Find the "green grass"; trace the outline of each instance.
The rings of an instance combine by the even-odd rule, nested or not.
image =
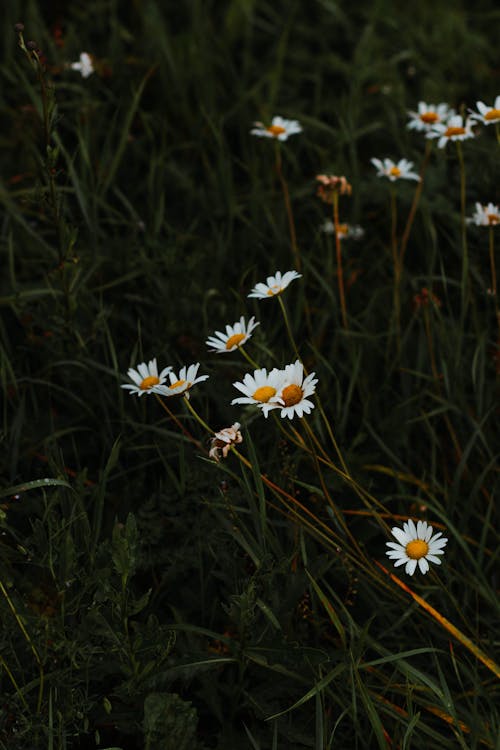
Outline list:
[[[463,143],[464,173],[453,144],[432,149],[402,265],[399,332],[396,326],[389,181],[377,177],[370,158],[409,158],[420,169],[426,141],[405,126],[420,99],[468,111],[480,100],[491,104],[499,94],[495,3],[421,3],[411,10],[391,1],[266,3],[262,0],[50,4],[12,0],[6,5],[1,50],[0,382],[2,389],[0,525],[0,748],[64,750],[354,748],[498,748],[497,588],[498,544],[494,499],[498,493],[498,300],[486,291],[492,287],[488,229],[466,225],[468,263],[464,262],[460,184],[465,175],[465,216],[472,216],[475,202],[499,204],[499,152],[494,125],[477,129],[478,136]],[[316,408],[301,420],[265,419],[252,407],[231,406],[235,383],[252,369],[239,352],[218,356],[207,351],[206,338],[242,316],[261,322],[245,349],[262,368],[283,367],[299,356],[318,379]],[[274,143],[250,135],[251,123],[278,115],[299,120],[304,130],[280,147],[303,273],[282,295],[289,333],[277,300],[247,299],[254,284],[295,265]],[[391,528],[410,517],[426,519],[449,537],[442,565],[410,578],[384,556]],[[156,357],[161,368],[198,362],[208,380],[193,387],[190,412],[181,398],[168,400],[170,415],[149,394],[138,400],[122,389],[128,368]],[[340,221],[363,226],[364,238],[342,242],[348,330],[342,324],[335,239],[319,229],[332,210],[315,196],[317,173],[345,174],[354,191],[340,200]],[[244,442],[217,464],[207,458],[210,435],[195,415],[215,430],[241,421]],[[414,197],[416,182],[396,182],[398,249]],[[96,72],[86,80],[66,66],[85,50],[94,55]],[[20,21],[44,56],[21,50],[13,26]],[[441,305],[418,305],[424,286],[438,297]]]

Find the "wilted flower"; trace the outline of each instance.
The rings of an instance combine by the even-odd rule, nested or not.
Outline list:
[[[236,422],[230,427],[225,428],[220,431],[215,433],[215,435],[211,440],[211,448],[208,456],[216,461],[220,461],[220,453],[222,453],[223,458],[227,458],[228,453],[232,445],[241,443],[243,440],[240,430],[239,432],[240,423]]]
[[[486,125],[488,125],[500,122],[500,95],[496,97],[493,107],[489,107],[481,101],[476,102],[476,106],[480,113],[472,112],[471,110],[471,119],[481,122]]]
[[[410,519],[403,524],[403,530],[395,526],[392,530],[393,536],[398,540],[398,544],[389,541],[385,544],[390,548],[386,553],[388,557],[395,561],[395,567],[405,564],[405,572],[409,575],[413,575],[418,564],[421,573],[425,574],[429,569],[429,563],[442,564],[438,556],[444,554],[444,548],[448,540],[442,537],[442,531],[432,536],[434,528],[425,521],[418,521],[416,527],[414,521]]]
[[[121,385],[122,388],[130,391],[131,395],[135,393],[139,397],[146,393],[161,393],[159,389],[166,380],[166,376],[170,372],[171,367],[164,368],[159,374],[155,357],[147,364],[143,362],[136,367],[138,369],[130,368],[127,373],[128,377],[133,381],[135,385],[127,384]]]
[[[92,60],[90,56],[87,52],[82,52],[80,55],[79,61],[77,62],[70,63],[70,69],[76,70],[80,72],[82,77],[85,78],[89,77],[94,71]]]
[[[418,112],[409,110],[410,121],[407,125],[407,129],[414,129],[418,131],[423,131],[427,132],[434,126],[445,121],[456,112],[446,104],[441,102],[439,105],[427,104],[422,101],[418,103]]]
[[[410,179],[420,181],[419,175],[411,171],[414,163],[406,159],[401,159],[397,164],[388,158],[381,160],[377,158],[372,158],[371,163],[377,168],[377,176],[386,177],[392,182],[401,179]]]
[[[316,180],[318,181],[317,194],[320,199],[327,203],[333,203],[335,194],[346,195],[351,195],[352,191],[352,187],[351,185],[344,176],[340,176],[320,174],[316,176]]]
[[[295,270],[285,272],[282,276],[281,271],[277,271],[274,276],[267,277],[265,284],[261,282],[254,287],[248,297],[252,298],[252,297],[264,299],[281,294],[292,281],[302,276],[298,273]]]
[[[297,120],[289,120],[278,116],[273,117],[271,126],[265,126],[262,122],[258,121],[254,122],[255,127],[249,132],[256,136],[276,139],[280,141],[286,141],[289,136],[302,132],[302,128]]]
[[[184,366],[180,369],[178,377],[172,371],[168,375],[170,382],[170,386],[160,386],[156,391],[165,396],[184,395],[189,399],[189,391],[195,384],[205,380],[210,376],[204,375],[197,377],[199,363],[192,364],[188,367]]]
[[[426,137],[431,139],[438,138],[438,148],[444,148],[449,141],[462,141],[474,137],[474,133],[471,129],[472,125],[471,119],[466,117],[464,118],[460,115],[453,115],[444,123],[438,123],[430,130],[426,133]]]
[[[251,317],[247,325],[243,316],[232,326],[227,325],[225,334],[220,331],[216,331],[214,336],[209,337],[206,342],[208,347],[215,347],[209,350],[219,354],[230,352],[244,345],[251,336],[253,331],[260,323],[254,322],[255,318]]]
[[[467,220],[469,223],[473,223],[479,226],[498,226],[500,223],[500,212],[499,207],[490,202],[486,205],[483,205],[476,201],[475,206],[475,212],[472,217]]]

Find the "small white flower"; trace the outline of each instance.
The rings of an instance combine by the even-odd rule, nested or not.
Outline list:
[[[401,179],[410,179],[420,181],[419,175],[411,171],[414,166],[412,162],[406,159],[402,159],[396,164],[395,162],[388,158],[381,160],[377,158],[372,158],[371,163],[377,168],[377,176],[386,177],[392,182]]]
[[[279,404],[271,403],[271,399],[275,396],[282,387],[285,371],[274,368],[268,374],[266,368],[254,370],[253,375],[249,373],[245,375],[242,382],[236,382],[232,385],[245,395],[244,396],[233,399],[231,404],[253,404],[261,408],[266,419],[269,411],[279,407]]]
[[[254,122],[255,127],[249,132],[256,136],[276,139],[280,141],[286,141],[289,136],[302,132],[302,128],[297,120],[289,120],[278,116],[273,117],[271,125],[266,127],[262,122],[258,121]]]
[[[437,105],[431,104],[427,104],[422,101],[418,103],[418,111],[408,111],[411,121],[407,124],[407,128],[427,132],[437,124],[445,121],[456,112],[443,102]]]
[[[475,212],[471,218],[467,219],[468,223],[473,223],[479,226],[496,226],[500,225],[500,211],[499,207],[490,202],[486,205],[482,205],[478,202],[475,203]]]
[[[89,77],[94,71],[92,60],[90,56],[87,52],[82,52],[78,62],[74,62],[69,65],[71,69],[79,71],[82,77],[85,78]]]
[[[359,240],[364,236],[365,232],[361,226],[344,223],[338,225],[337,234],[340,240],[348,239]],[[335,229],[333,220],[326,219],[319,229],[326,234],[334,234]]]
[[[470,118],[464,118],[460,115],[453,115],[444,123],[439,123],[433,126],[433,128],[426,133],[426,137],[431,139],[438,138],[438,148],[444,148],[449,141],[461,141],[475,137],[472,128],[472,122]]]
[[[281,271],[277,271],[274,276],[268,276],[265,283],[259,282],[252,290],[248,297],[252,297],[264,299],[281,294],[292,281],[302,276],[293,270],[285,272],[282,276]]]
[[[489,107],[481,101],[476,102],[476,106],[480,113],[472,112],[471,110],[471,119],[481,122],[486,125],[488,125],[500,122],[500,95],[496,97],[493,107]]]
[[[120,387],[130,391],[132,396],[133,392],[140,397],[145,393],[160,393],[159,389],[166,380],[166,376],[170,372],[171,367],[164,368],[159,374],[155,357],[147,364],[143,362],[136,367],[138,369],[130,368],[127,373],[128,376],[136,385],[126,384]]]
[[[429,569],[429,563],[442,564],[438,555],[444,555],[444,548],[448,540],[442,537],[442,531],[432,536],[434,528],[425,521],[418,521],[416,525],[410,518],[403,526],[403,530],[395,526],[392,530],[393,536],[398,540],[398,544],[389,541],[385,544],[390,548],[386,553],[394,562],[395,567],[405,564],[405,572],[409,575],[413,575],[418,564],[421,573],[425,574]]]
[[[217,431],[212,439],[211,437],[211,448],[209,452],[209,457],[217,461],[220,461],[220,453],[222,452],[223,458],[227,458],[228,453],[232,445],[238,444],[242,442],[243,438],[239,429],[240,427],[240,423],[236,422],[230,427],[225,428],[218,432]]]
[[[198,363],[189,365],[189,367],[183,366],[180,370],[178,376],[171,372],[168,375],[170,382],[170,386],[160,386],[156,391],[162,395],[167,396],[184,395],[189,399],[189,391],[194,385],[207,379],[208,375],[197,376],[198,369],[200,365]]]
[[[286,366],[284,373],[284,379],[282,387],[279,389],[275,396],[271,397],[270,404],[277,403],[281,408],[280,416],[283,418],[287,417],[291,420],[296,414],[300,419],[305,414],[309,414],[314,407],[313,403],[306,398],[315,393],[315,387],[318,381],[315,377],[315,373],[310,373],[304,380],[304,372],[303,365],[298,359],[296,362]]]
[[[219,354],[230,352],[244,345],[251,336],[253,331],[260,323],[254,322],[255,318],[251,317],[247,325],[243,316],[232,326],[226,325],[226,334],[220,331],[216,331],[214,336],[209,337],[206,342],[206,346],[213,347],[209,350]]]

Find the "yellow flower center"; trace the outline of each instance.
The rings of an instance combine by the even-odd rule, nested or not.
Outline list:
[[[159,383],[160,381],[158,377],[154,376],[148,376],[141,382],[140,386],[139,386],[141,390],[148,390]]]
[[[485,120],[490,120],[499,119],[500,117],[500,109],[496,109],[492,108],[494,109],[489,110],[484,117]]]
[[[285,404],[285,407],[293,406],[301,401],[303,397],[303,390],[299,386],[295,384],[291,384],[283,389],[281,397]]]
[[[433,124],[439,120],[439,115],[434,112],[430,111],[420,115],[420,120],[426,124]]]
[[[183,386],[186,382],[187,381],[180,379],[182,380],[179,380],[169,386],[170,389],[174,389],[180,386]]]
[[[240,346],[239,345],[245,337],[245,334],[241,333],[237,333],[239,334],[234,334],[228,338],[227,342],[226,343],[226,349],[229,350],[234,347]]]
[[[465,128],[456,126],[455,127],[451,126],[446,129],[446,130],[444,134],[446,137],[451,137],[465,134],[466,133]]]
[[[429,550],[429,546],[425,541],[418,539],[409,542],[406,546],[406,553],[409,558],[418,560],[419,559],[426,556]]]
[[[401,174],[401,170],[396,166],[390,167],[389,174],[395,177],[399,177]]]
[[[262,403],[268,402],[270,398],[276,394],[276,389],[270,386],[263,386],[258,388],[253,394],[253,399]]]
[[[500,216],[497,214],[487,214],[487,217],[490,225],[495,225],[500,223]]]
[[[276,125],[272,125],[265,129],[275,137],[277,137],[282,134],[286,132],[286,129],[281,126]]]
[[[268,289],[267,295],[270,296],[274,296],[278,294],[282,291],[280,285],[276,284],[275,284]]]

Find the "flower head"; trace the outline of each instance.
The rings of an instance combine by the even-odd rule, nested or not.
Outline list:
[[[130,384],[124,384],[121,387],[140,397],[145,393],[161,393],[159,389],[166,380],[166,376],[170,372],[171,367],[164,368],[159,374],[155,357],[147,364],[143,362],[136,367],[138,369],[130,368],[127,373],[128,377],[134,382],[134,385]]]
[[[317,194],[320,199],[327,203],[333,203],[334,199],[334,195],[351,195],[352,191],[352,187],[351,185],[344,176],[338,177],[340,176],[320,174],[315,177],[318,183]]]
[[[197,376],[198,369],[200,365],[198,363],[187,366],[183,366],[180,370],[178,376],[173,372],[169,372],[168,376],[171,384],[168,387],[163,385],[159,387],[157,392],[165,396],[185,395],[189,399],[189,391],[194,385],[207,379],[208,375]]]
[[[488,125],[500,122],[500,95],[496,97],[493,107],[488,106],[481,101],[476,102],[476,106],[480,113],[472,112],[471,110],[471,119],[481,122],[486,125]]]
[[[292,420],[296,414],[300,419],[305,414],[309,414],[314,407],[314,404],[306,398],[315,392],[315,387],[318,381],[315,377],[315,373],[311,373],[304,378],[304,370],[303,365],[298,359],[296,362],[286,366],[282,386],[275,395],[270,400],[271,404],[276,403],[281,407],[281,411],[280,416],[283,418],[287,417]]]
[[[486,205],[482,205],[478,202],[475,203],[475,212],[472,217],[468,219],[468,223],[473,223],[479,226],[496,226],[500,225],[500,212],[499,207],[490,202]]]
[[[232,445],[241,443],[243,438],[239,430],[240,426],[240,423],[236,422],[230,427],[225,428],[218,432],[217,431],[212,439],[211,437],[211,448],[208,456],[216,461],[220,461],[220,453],[222,452],[223,458],[227,458],[228,453]]]
[[[453,115],[447,119],[445,123],[437,123],[426,133],[426,137],[431,139],[438,138],[438,148],[444,148],[449,141],[460,141],[475,137],[471,128],[472,124],[471,118],[464,118],[460,115]]]
[[[292,281],[302,276],[294,270],[285,272],[282,276],[281,271],[276,272],[275,276],[268,276],[265,284],[261,282],[254,287],[248,297],[253,297],[261,299],[265,299],[271,297],[281,294]]]
[[[255,127],[251,129],[250,133],[257,136],[275,139],[281,141],[286,141],[289,136],[302,132],[302,128],[298,121],[285,119],[279,116],[274,116],[270,126],[265,126],[262,122],[258,121],[254,122]]]
[[[89,77],[94,71],[92,60],[91,56],[86,52],[82,52],[80,55],[79,61],[70,63],[70,67],[71,69],[79,71],[82,77],[85,78]]]
[[[232,383],[244,396],[233,399],[231,404],[253,404],[259,407],[263,412],[266,418],[269,411],[278,407],[280,405],[271,401],[282,387],[285,371],[274,368],[268,374],[266,368],[261,368],[254,371],[253,375],[249,373],[245,375],[242,382],[238,382]]]
[[[337,234],[340,240],[348,239],[359,240],[363,237],[365,233],[363,228],[358,225],[353,225],[346,223],[339,223],[337,230]],[[335,230],[335,226],[333,220],[328,219],[323,222],[320,228],[325,234],[334,234]]]
[[[207,346],[214,347],[209,350],[219,354],[230,352],[244,345],[251,336],[253,331],[260,323],[254,322],[255,318],[251,317],[247,325],[243,316],[232,326],[226,325],[226,334],[220,331],[216,331],[214,336],[209,337],[206,342]]]
[[[418,521],[416,525],[410,518],[403,526],[403,530],[395,526],[392,530],[393,536],[398,540],[397,544],[391,541],[385,544],[390,548],[386,553],[394,562],[395,568],[406,563],[405,572],[409,575],[413,575],[418,564],[421,573],[425,574],[429,569],[429,563],[442,564],[438,555],[444,554],[444,548],[448,540],[442,537],[442,532],[433,535],[433,527],[425,521]]]
[[[456,112],[443,102],[437,105],[431,104],[427,104],[422,101],[418,103],[418,111],[408,111],[411,121],[407,124],[407,128],[427,132],[433,128],[436,124],[444,122]]]
[[[420,181],[419,175],[411,171],[414,166],[412,162],[406,159],[402,159],[396,164],[395,162],[388,158],[381,160],[377,158],[372,158],[371,163],[377,168],[377,176],[386,177],[392,182],[401,179],[410,179]]]

